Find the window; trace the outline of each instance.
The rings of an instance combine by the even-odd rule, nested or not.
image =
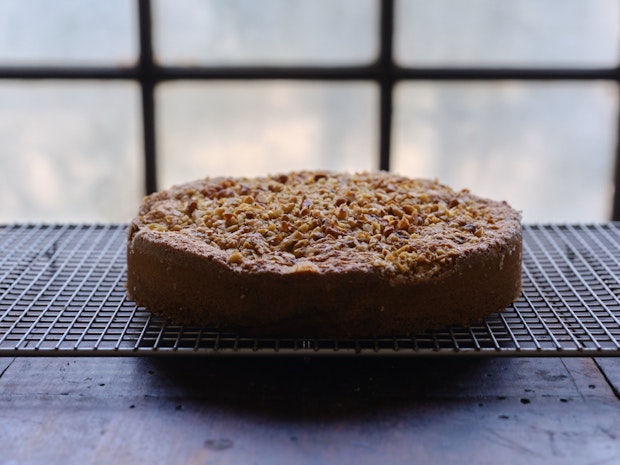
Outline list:
[[[555,0],[438,0],[430,3],[420,0],[187,0],[181,3],[153,0],[90,2],[83,0],[3,0],[0,4],[0,198],[0,221],[129,221],[144,193],[206,175],[251,175],[302,168],[349,170],[391,169],[410,176],[436,177],[455,187],[508,201],[523,212],[525,221],[600,221],[620,217],[620,204],[615,193],[618,113],[618,44],[620,0],[566,0],[559,9]]]

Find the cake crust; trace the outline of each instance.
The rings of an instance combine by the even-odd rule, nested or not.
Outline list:
[[[410,179],[388,173],[347,174],[304,171],[260,178],[213,178],[186,183],[147,197],[129,228],[127,255],[128,275],[127,286],[129,297],[154,312],[179,323],[204,326],[246,334],[303,337],[332,337],[393,336],[469,323],[506,307],[519,296],[521,288],[521,229],[519,213],[505,203],[476,197],[466,190],[456,192],[436,181]]]

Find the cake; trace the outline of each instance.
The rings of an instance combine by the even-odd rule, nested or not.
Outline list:
[[[301,171],[255,178],[215,177],[190,182],[147,196],[128,229],[127,258],[127,289],[130,299],[176,324],[192,325],[256,336],[352,338],[370,336],[398,336],[475,322],[510,305],[520,295],[522,235],[520,214],[504,202],[477,197],[468,190],[456,191],[434,180],[412,179],[387,172],[351,173]]]

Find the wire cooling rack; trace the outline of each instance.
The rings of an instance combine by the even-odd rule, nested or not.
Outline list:
[[[240,354],[371,354],[430,355],[453,354],[485,355],[620,355],[620,224],[606,223],[595,225],[525,225],[524,230],[523,291],[519,300],[503,311],[467,328],[459,327],[407,337],[348,340],[322,340],[249,338],[202,328],[176,326],[150,314],[127,299],[124,286],[126,274],[125,251],[125,225],[0,225],[0,355],[107,355]]]

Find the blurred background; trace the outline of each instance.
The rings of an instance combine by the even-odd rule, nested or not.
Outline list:
[[[394,0],[390,38],[382,36],[382,0],[104,0],[0,0],[0,223],[45,221],[126,222],[134,216],[142,196],[150,190],[206,176],[255,175],[298,169],[375,170],[382,166],[411,177],[432,177],[458,188],[466,187],[481,195],[506,200],[522,211],[525,222],[593,222],[611,219],[618,124],[618,79],[620,0]],[[151,42],[153,63],[168,73],[150,82],[139,54],[146,41]],[[154,144],[149,144],[142,107],[152,94]],[[149,37],[140,39],[142,13],[147,6],[152,20]],[[386,69],[410,70],[387,78],[373,66],[389,57]],[[267,68],[265,78],[252,77],[252,70]],[[207,69],[208,79],[194,78],[191,73]],[[391,117],[387,129],[380,116],[387,111]],[[293,78],[309,69],[304,79]],[[280,68],[294,69],[279,76]]]

